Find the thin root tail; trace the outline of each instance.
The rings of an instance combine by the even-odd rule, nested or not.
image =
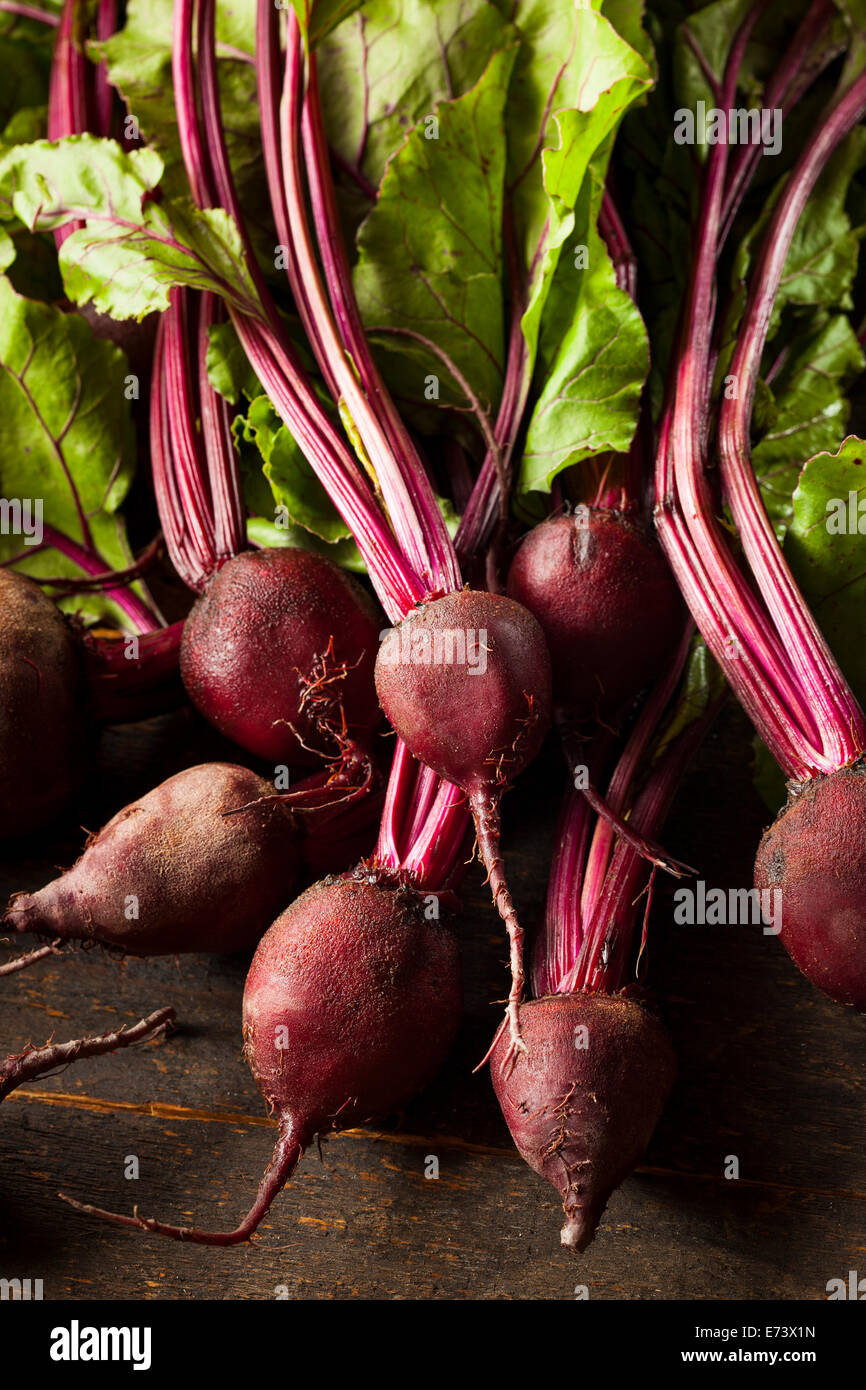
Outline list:
[[[79,1202],[63,1193],[58,1193],[59,1198],[83,1214],[99,1218],[112,1224],[159,1235],[183,1242],[213,1246],[231,1246],[245,1243],[252,1238],[275,1198],[290,1179],[304,1151],[304,1145],[293,1128],[288,1125],[281,1127],[271,1163],[262,1180],[254,1203],[247,1215],[234,1230],[226,1232],[210,1232],[195,1228],[162,1223],[153,1218],[141,1218],[136,1207],[131,1217]]]

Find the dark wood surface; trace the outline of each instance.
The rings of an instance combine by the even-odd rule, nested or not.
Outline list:
[[[181,1025],[169,1040],[83,1063],[12,1095],[0,1116],[0,1277],[42,1278],[45,1299],[274,1299],[282,1285],[293,1299],[572,1299],[581,1284],[593,1299],[824,1299],[828,1280],[866,1269],[863,1072],[866,1021],[828,1002],[801,978],[777,942],[753,927],[675,927],[669,888],[656,896],[650,942],[650,979],[660,995],[681,1060],[677,1087],[643,1165],[612,1199],[593,1247],[579,1258],[560,1249],[557,1194],[517,1159],[485,1074],[471,1071],[485,1051],[505,986],[505,948],[479,873],[474,869],[466,884],[460,929],[466,974],[466,1018],[458,1046],[441,1078],[400,1117],[331,1140],[306,1156],[296,1179],[278,1199],[255,1245],[226,1250],[186,1246],[88,1221],[56,1200],[58,1190],[117,1209],[224,1229],[245,1211],[269,1157],[274,1133],[240,1053],[239,1011],[246,962],[240,957],[121,962],[99,951],[80,952],[1,980],[0,1053],[115,1026],[171,1002]],[[749,886],[752,855],[767,815],[750,784],[748,729],[730,708],[706,742],[668,824],[664,842],[714,886]],[[551,750],[523,781],[506,806],[506,846],[515,895],[529,926],[541,915],[555,817],[557,762]],[[173,767],[164,747],[112,735],[105,773],[79,814],[87,827]],[[0,894],[38,885],[78,852],[82,834],[72,825],[47,845],[24,847],[0,863]],[[139,1181],[123,1178],[128,1155],[140,1159]],[[739,1180],[723,1177],[728,1154],[739,1157]],[[430,1155],[439,1158],[439,1179],[424,1177]]]

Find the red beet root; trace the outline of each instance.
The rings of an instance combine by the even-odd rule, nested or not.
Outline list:
[[[91,841],[74,867],[36,893],[20,893],[13,899],[3,925],[14,930],[83,941],[99,941],[138,956],[198,951],[225,952],[252,948],[290,896],[296,880],[298,861],[297,837],[293,815],[279,800],[251,806],[262,797],[274,797],[273,786],[243,767],[211,762],[180,772],[117,814]]]
[[[205,717],[234,742],[261,757],[304,763],[317,762],[316,751],[333,756],[336,748],[322,721],[341,726],[340,705],[346,718],[349,735],[364,744],[380,719],[372,677],[381,628],[373,605],[359,585],[327,558],[296,549],[245,551],[226,563],[194,606],[185,624],[181,650],[181,675],[191,700]]]
[[[781,908],[781,941],[805,976],[833,999],[866,1012],[866,784],[866,766],[861,762],[807,783],[782,812],[764,836],[757,852],[754,883],[759,892],[779,892],[779,899],[763,899],[772,916],[775,904]]]
[[[83,768],[84,727],[81,712],[82,700],[80,655],[73,635],[58,609],[33,582],[9,570],[0,569],[0,838],[26,834],[47,824],[62,808],[77,787]]]
[[[500,1036],[491,1055],[491,1079],[504,1116],[522,1158],[561,1193],[566,1220],[561,1233],[562,1244],[582,1252],[590,1243],[609,1198],[642,1158],[674,1083],[677,1062],[669,1037],[659,1020],[634,998],[584,993],[548,996],[522,1005],[519,1016],[528,1051],[513,1062],[505,1038]]]
[[[386,887],[369,876],[350,880],[325,880],[304,893],[278,918],[260,942],[247,977],[243,1008],[245,1052],[256,1081],[280,1128],[274,1156],[250,1213],[233,1232],[209,1232],[167,1225],[151,1219],[125,1217],[73,1202],[77,1208],[119,1224],[201,1244],[232,1245],[250,1239],[315,1134],[346,1128],[398,1109],[431,1079],[447,1055],[460,1023],[461,995],[459,960],[454,935],[444,924],[425,917],[424,900],[411,889]]]
[[[301,896],[272,926],[256,952],[245,984],[243,1015],[247,1056],[263,1096],[288,1118],[304,1144],[319,1130],[346,1128],[398,1109],[431,1079],[449,1051],[459,1025],[462,1000],[457,945],[450,927],[425,917],[424,899],[409,889],[395,889],[362,879],[318,883]],[[288,1029],[284,1047],[279,1047],[278,1029]]]
[[[508,1010],[512,1046],[521,1047],[516,1008],[523,991],[523,936],[505,880],[500,850],[500,798],[510,781],[533,759],[544,738],[550,719],[550,661],[541,627],[527,610],[509,598],[466,589],[420,606],[384,638],[376,664],[376,686],[382,707],[398,735],[417,759],[466,792],[475,822],[478,843],[495,902],[510,936],[512,982]]]
[[[504,785],[528,764],[541,746],[550,718],[550,661],[540,627],[529,611],[507,598],[467,589],[421,606],[384,638],[376,665],[376,687],[385,713],[414,756],[445,778],[466,790],[469,797]]]
[[[554,698],[568,712],[586,718],[615,709],[655,679],[671,659],[683,632],[684,610],[675,581],[657,544],[643,529],[618,512],[578,507],[573,514],[555,516],[530,531],[510,565],[507,593],[533,613],[544,631],[552,661]]]

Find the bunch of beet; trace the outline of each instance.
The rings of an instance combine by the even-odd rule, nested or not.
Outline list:
[[[78,1210],[124,1227],[209,1246],[249,1241],[316,1137],[399,1111],[445,1063],[462,1021],[461,961],[447,912],[474,844],[508,942],[509,991],[487,1055],[494,1092],[519,1154],[563,1199],[562,1245],[581,1252],[591,1243],[611,1194],[642,1159],[675,1082],[676,1060],[658,1001],[638,981],[654,874],[687,872],[656,841],[687,762],[720,704],[717,692],[683,679],[692,641],[686,607],[716,657],[733,632],[744,651],[730,682],[791,781],[790,800],[757,851],[756,886],[783,890],[783,942],[803,972],[836,1000],[866,1010],[866,875],[863,871],[866,722],[786,570],[756,487],[747,448],[751,413],[770,314],[799,213],[824,164],[807,150],[773,209],[750,281],[733,370],[748,389],[713,415],[715,271],[726,227],[726,155],[713,151],[701,196],[701,230],[656,442],[644,418],[629,456],[605,460],[602,478],[571,469],[545,519],[522,535],[509,513],[510,458],[524,424],[510,353],[503,410],[468,487],[464,516],[501,516],[450,536],[434,486],[435,471],[400,416],[366,338],[340,224],[318,91],[317,58],[297,14],[259,0],[256,61],[263,158],[274,228],[286,252],[286,304],[258,264],[231,169],[221,115],[214,0],[177,0],[172,58],[180,149],[194,204],[233,218],[246,278],[235,294],[174,286],[165,312],[133,340],[149,390],[149,476],[167,558],[189,593],[182,617],[137,633],[142,653],[125,668],[119,645],[67,618],[35,582],[0,567],[0,840],[41,831],[76,804],[86,776],[94,724],[182,698],[224,739],[225,758],[185,767],[114,813],[68,869],[39,890],[14,894],[0,928],[38,943],[0,968],[4,976],[85,945],[136,957],[234,951],[251,955],[240,1018],[245,1057],[278,1131],[273,1159],[248,1212],[231,1231],[208,1231],[64,1199]],[[249,366],[349,529],[367,570],[363,583],[314,550],[253,546],[229,406],[206,371],[211,331],[229,322]],[[543,919],[527,948],[502,849],[501,802],[554,728],[569,771]],[[75,5],[67,0],[59,30],[49,116],[51,138],[114,127],[120,107],[106,85],[88,92],[63,85],[90,81],[71,41]],[[0,1065],[0,1096],[55,1067],[164,1033],[174,1014],[166,1009],[125,1031],[24,1052]],[[863,76],[825,112],[816,139],[825,160],[866,111]],[[94,579],[114,595],[141,580],[137,566]],[[609,191],[599,225],[629,251]],[[724,88],[732,98],[750,19],[734,45]],[[739,557],[718,521],[724,500],[743,541]],[[706,454],[717,439],[724,496],[716,496]],[[99,332],[120,338],[123,327],[90,312]],[[803,653],[791,675],[781,657],[788,647]],[[71,213],[54,234],[61,245],[76,222]],[[654,512],[648,500],[652,453],[656,457]]]

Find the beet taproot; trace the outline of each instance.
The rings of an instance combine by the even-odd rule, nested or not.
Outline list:
[[[527,1051],[515,1058],[503,1033],[498,1038],[490,1058],[492,1081],[502,1112],[521,1157],[560,1192],[566,1217],[560,1237],[563,1245],[581,1252],[590,1244],[609,1198],[642,1158],[673,1086],[677,1067],[673,1046],[661,1022],[635,996],[580,993],[547,996],[521,1005],[520,1020]]]
[[[61,613],[34,582],[8,569],[0,569],[0,839],[27,834],[43,827],[58,815],[80,784],[84,767],[85,722],[83,714],[82,660],[76,639]]]
[[[677,585],[658,544],[642,527],[620,512],[579,506],[571,514],[555,515],[532,529],[522,542],[511,563],[506,592],[535,615],[544,632],[552,661],[554,701],[564,710],[584,719],[613,711],[655,679],[672,659],[682,635],[685,613]]]
[[[245,768],[225,763],[206,763],[181,771],[117,813],[90,841],[76,865],[37,892],[16,894],[1,925],[6,929],[84,942],[98,941],[138,956],[192,952],[229,952],[252,948],[291,896],[298,869],[298,836],[292,812],[274,796],[274,786]]]
[[[425,900],[411,888],[390,886],[367,873],[351,878],[324,880],[306,891],[280,915],[260,941],[247,976],[243,1005],[244,1050],[258,1087],[277,1121],[279,1132],[274,1155],[250,1212],[232,1232],[210,1232],[107,1211],[64,1198],[79,1210],[117,1224],[200,1244],[223,1246],[248,1241],[293,1172],[304,1151],[316,1135],[344,1129],[399,1110],[437,1072],[452,1045],[460,1023],[462,999],[459,956],[451,928],[427,914]]]
[[[194,605],[186,621],[181,646],[181,675],[192,704],[218,729],[243,748],[264,758],[309,765],[334,752],[344,714],[349,737],[366,744],[380,719],[373,678],[381,624],[374,603],[351,577],[325,557],[295,548],[245,551],[226,562]]]
[[[778,898],[762,897],[765,918],[781,923],[779,938],[800,970],[813,984],[837,1001],[866,1012],[866,763],[859,761],[833,773],[812,779],[798,790],[763,837],[756,856],[754,883],[760,894],[778,894]]]

